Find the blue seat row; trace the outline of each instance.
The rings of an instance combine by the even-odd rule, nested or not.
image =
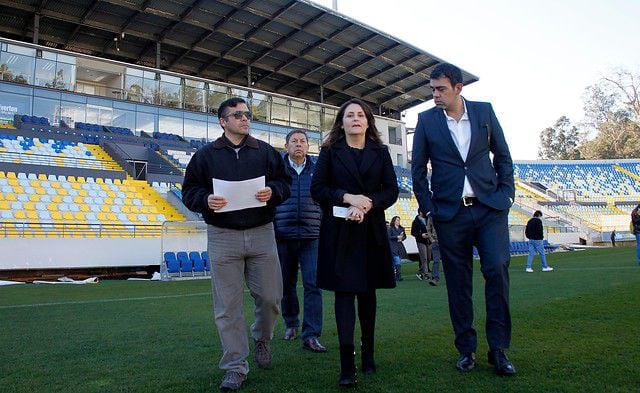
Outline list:
[[[188,252],[181,251],[176,253],[172,252],[164,252],[164,262],[166,265],[169,274],[175,274],[182,276],[188,274],[192,276],[196,273],[206,274],[211,271],[207,251],[200,252],[194,251]]]
[[[47,126],[50,125],[48,118],[44,117],[30,116],[26,115],[22,115],[20,119],[24,123],[32,124],[45,125]]]
[[[103,127],[99,125],[95,124],[79,122],[75,122],[75,129],[79,130],[83,130],[97,132],[101,132],[103,131]]]

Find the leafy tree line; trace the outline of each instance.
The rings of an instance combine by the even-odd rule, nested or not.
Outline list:
[[[584,100],[584,108],[585,116],[582,122],[578,124],[573,124],[570,119],[565,116],[560,117],[553,126],[547,128],[541,132],[538,156],[542,159],[566,160],[571,159],[599,159],[640,158],[640,75],[626,70],[617,70],[585,89]]]

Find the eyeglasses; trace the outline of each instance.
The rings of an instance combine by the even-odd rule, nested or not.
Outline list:
[[[222,117],[227,118],[232,116],[236,119],[240,120],[244,116],[249,120],[251,120],[252,117],[251,112],[247,111],[234,111],[236,112],[232,112]]]

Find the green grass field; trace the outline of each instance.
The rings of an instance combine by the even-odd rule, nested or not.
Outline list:
[[[640,392],[640,269],[635,260],[635,248],[623,248],[552,254],[547,258],[556,271],[542,274],[538,258],[534,264],[536,274],[524,274],[524,257],[512,258],[511,297],[513,328],[512,348],[508,353],[518,372],[513,378],[498,378],[486,361],[483,285],[479,269],[475,271],[475,304],[479,341],[477,369],[467,374],[459,374],[453,366],[457,358],[447,308],[445,285],[430,287],[415,277],[416,264],[404,265],[405,280],[395,289],[378,291],[377,359],[378,373],[372,376],[361,376],[357,391],[376,392],[495,392]],[[184,282],[144,282],[104,281],[96,285],[74,286],[45,286],[31,285],[0,287],[0,392],[199,392],[216,391],[222,374],[217,365],[221,350],[213,320],[210,281],[199,280]],[[333,311],[333,294],[326,291],[323,343],[330,348],[327,354],[313,354],[302,350],[300,341],[286,342],[281,339],[284,328],[280,319],[273,342],[274,369],[258,370],[250,357],[251,372],[242,392],[338,392],[338,348]],[[252,321],[252,299],[247,295],[247,320]]]

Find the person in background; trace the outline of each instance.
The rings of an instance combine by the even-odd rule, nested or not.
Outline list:
[[[284,339],[291,341],[297,338],[300,323],[299,318],[300,309],[296,290],[299,266],[301,272],[304,290],[304,309],[302,329],[302,347],[312,352],[326,352],[326,348],[319,341],[322,329],[322,292],[316,285],[316,278],[318,243],[320,229],[321,211],[320,206],[311,198],[310,189],[312,175],[315,165],[308,153],[309,146],[307,134],[302,130],[293,130],[287,134],[285,146],[286,152],[284,159],[286,168],[293,179],[291,197],[277,207],[274,224],[283,281],[282,315],[286,326]]]
[[[640,203],[631,211],[631,221],[632,231],[636,239],[636,256],[638,265],[640,265]]]
[[[440,278],[440,269],[441,259],[440,246],[438,241],[438,237],[433,222],[433,218],[429,216],[427,223],[427,234],[429,241],[429,245],[433,259],[432,271],[432,275],[428,281],[429,285],[433,286],[437,286],[439,282]]]
[[[533,273],[532,264],[536,252],[540,255],[542,266],[542,272],[549,272],[555,270],[547,264],[544,248],[543,238],[544,238],[543,224],[541,219],[542,215],[542,211],[538,210],[534,212],[533,217],[526,224],[525,235],[529,240],[528,245],[529,253],[525,270],[528,273]]]
[[[250,353],[244,311],[244,288],[245,282],[255,303],[255,321],[251,327],[251,335],[254,341],[255,360],[259,368],[270,368],[272,363],[272,355],[269,345],[277,318],[282,294],[282,279],[273,225],[275,207],[290,196],[291,178],[279,153],[268,144],[249,135],[251,114],[245,101],[240,98],[231,98],[221,103],[218,112],[219,122],[224,131],[222,136],[198,150],[192,157],[186,169],[182,190],[182,200],[186,207],[195,212],[201,213],[207,225],[208,251],[210,261],[215,323],[220,337],[223,353],[219,366],[225,373],[219,388],[223,391],[238,391],[248,376],[249,366],[246,359]],[[228,205],[227,199],[214,191],[212,178],[233,182],[258,178],[265,176],[265,186],[256,191],[254,199],[266,205],[230,211],[218,211]]]
[[[372,111],[364,101],[354,98],[344,103],[337,112],[334,124],[324,142],[316,164],[311,186],[311,196],[321,205],[322,215],[318,261],[317,282],[318,287],[335,292],[335,316],[340,348],[340,369],[339,386],[354,387],[357,383],[354,338],[356,314],[355,299],[361,332],[361,369],[365,375],[377,372],[374,357],[374,341],[377,303],[376,292],[378,288],[395,288],[392,259],[385,223],[385,210],[395,203],[399,193],[396,176],[388,149],[381,141]]]
[[[610,239],[611,241],[612,247],[616,247],[616,243],[615,245],[616,239],[616,231],[614,228],[610,235]]]
[[[388,229],[388,234],[391,252],[395,271],[395,277],[396,281],[403,281],[401,270],[401,260],[406,257],[406,251],[404,247],[403,242],[406,238],[405,228],[400,225],[400,216],[394,216],[391,221],[390,225]]]
[[[417,214],[412,223],[411,234],[415,239],[419,256],[419,264],[417,276],[419,280],[427,279],[429,271],[429,241],[427,233],[427,218],[419,208]]]

